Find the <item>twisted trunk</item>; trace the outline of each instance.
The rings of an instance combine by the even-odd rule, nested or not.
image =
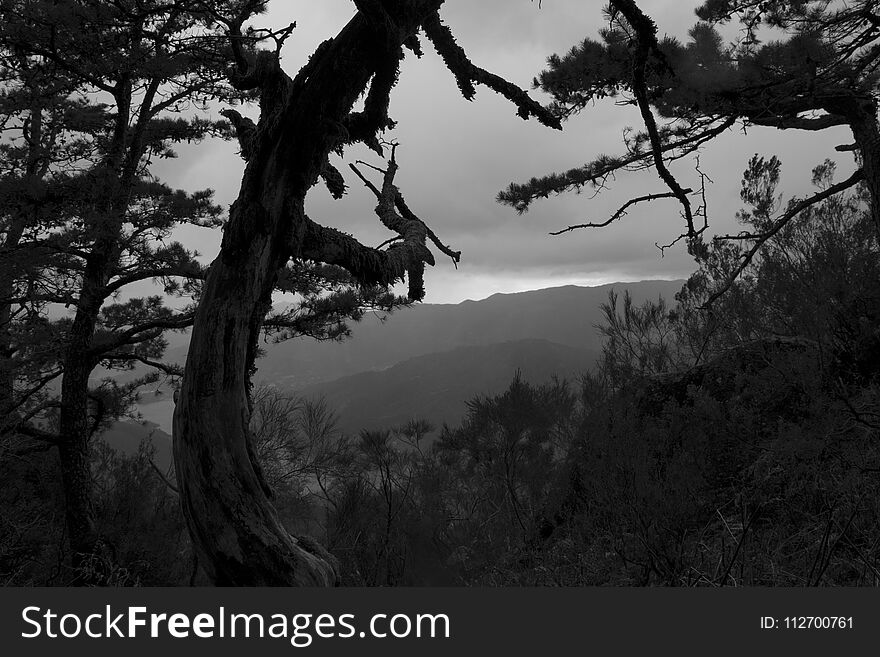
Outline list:
[[[850,126],[861,157],[866,186],[869,194],[871,215],[879,240],[880,238],[880,128],[877,123],[876,108],[872,102],[866,110],[855,115],[850,120]]]
[[[291,537],[281,525],[248,450],[250,365],[253,361],[253,350],[280,259],[267,234],[259,227],[265,223],[265,211],[257,200],[236,203],[230,219],[253,229],[253,237],[242,248],[223,255],[212,266],[195,321],[190,345],[185,377],[175,411],[174,428],[174,460],[183,509],[200,560],[211,579],[218,585],[331,585],[337,580],[332,561],[311,543]],[[280,207],[291,207],[281,199]]]

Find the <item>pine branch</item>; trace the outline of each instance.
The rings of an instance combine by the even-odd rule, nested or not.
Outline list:
[[[190,327],[194,320],[195,312],[189,312],[173,316],[143,322],[125,331],[116,334],[109,341],[93,345],[89,352],[91,357],[101,359],[105,358],[107,354],[127,345],[138,344],[160,337],[166,330],[178,330]]]
[[[181,365],[160,362],[134,353],[122,352],[111,353],[102,354],[102,360],[106,360],[124,362],[139,362],[172,377],[182,377],[184,374],[184,369]]]
[[[496,200],[512,207],[520,214],[524,214],[535,200],[547,198],[552,194],[559,194],[591,184],[599,186],[604,179],[616,172],[653,158],[654,153],[650,151],[619,157],[603,156],[590,163],[563,173],[556,173],[540,178],[533,178],[525,183],[510,183],[507,189],[498,193]],[[727,118],[716,125],[682,139],[661,145],[661,153],[668,154],[681,149],[682,154],[666,155],[670,159],[676,159],[698,148],[704,143],[716,137],[731,128],[736,122],[736,118]]]
[[[3,409],[5,416],[10,417],[20,409],[30,400],[36,395],[46,388],[51,382],[55,380],[63,374],[63,369],[57,368],[42,375],[38,378],[32,379],[33,383],[29,388],[16,392],[17,401]],[[25,416],[26,420],[30,416]]]
[[[18,425],[13,428],[12,431],[30,438],[52,445],[58,445],[61,439],[60,435],[40,429],[31,425]]]
[[[807,118],[795,116],[779,116],[756,118],[749,118],[750,122],[756,125],[772,127],[779,129],[794,129],[810,131],[819,131],[837,126],[846,125],[847,121],[844,117],[832,114],[828,114],[823,116],[815,118]]]
[[[194,280],[204,280],[207,272],[194,261],[187,263],[183,263],[183,266],[177,267],[160,267],[138,271],[131,274],[119,277],[104,287],[104,296],[106,297],[111,295],[115,292],[128,285],[136,282],[158,278],[173,277],[177,277],[186,278]]]

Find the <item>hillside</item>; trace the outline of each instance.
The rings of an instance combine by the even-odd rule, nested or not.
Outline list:
[[[142,423],[131,420],[121,420],[114,423],[105,431],[101,435],[101,439],[121,455],[128,456],[136,455],[142,441],[149,441],[155,449],[152,460],[164,473],[170,468],[173,462],[171,436],[153,423],[149,422]]]
[[[381,429],[400,425],[411,419],[425,419],[438,426],[445,422],[454,425],[462,419],[466,410],[465,402],[480,394],[492,395],[504,391],[518,369],[524,380],[535,383],[544,383],[554,376],[573,379],[593,365],[599,351],[578,349],[544,340],[530,339],[498,344],[462,347],[449,351],[412,358],[382,371],[366,372],[305,388],[298,393],[308,398],[323,397],[339,416],[339,427],[346,433],[355,434],[362,429]]]
[[[397,313],[381,322],[374,317],[368,317],[354,327],[352,338],[340,344],[320,343],[300,339],[267,347],[271,357],[260,361],[258,379],[297,388],[361,372],[382,369],[411,358],[467,346],[487,345],[526,339],[540,339],[580,349],[597,349],[602,343],[593,326],[601,322],[600,305],[607,300],[608,293],[613,287],[621,293],[628,288],[636,302],[663,296],[670,300],[681,287],[682,281],[644,281],[630,284],[616,284],[592,288],[569,286],[512,294],[497,294],[481,301],[467,301],[454,305],[425,304]]]

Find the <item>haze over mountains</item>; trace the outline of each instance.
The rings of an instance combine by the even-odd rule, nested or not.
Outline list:
[[[524,380],[537,383],[549,381],[555,376],[565,379],[572,379],[591,368],[599,354],[597,350],[578,349],[544,340],[527,339],[486,345],[460,347],[453,350],[414,357],[385,370],[365,372],[310,386],[298,392],[308,398],[323,398],[339,417],[339,429],[348,434],[356,434],[363,429],[373,430],[400,426],[412,419],[425,419],[437,428],[444,423],[455,425],[464,417],[467,401],[478,395],[492,394],[504,391],[518,370]]]
[[[613,288],[621,295],[628,289],[636,304],[662,296],[671,302],[683,281],[644,281],[591,287],[568,286],[513,294],[496,294],[485,300],[446,305],[424,304],[390,315],[383,321],[371,314],[352,327],[352,337],[341,343],[321,343],[301,338],[278,344],[263,344],[266,354],[258,362],[257,384],[270,385],[308,397],[324,397],[339,416],[341,430],[349,433],[398,425],[413,417],[427,419],[437,425],[458,422],[466,410],[465,402],[478,394],[494,395],[505,389],[518,369],[529,382],[542,383],[554,376],[573,378],[591,367],[601,351],[601,338],[595,326],[603,321],[600,308]],[[173,408],[167,394],[156,397],[146,393],[139,409],[145,418],[169,433]],[[188,336],[178,336],[165,360],[184,363]]]
[[[644,281],[636,283],[614,284],[597,287],[568,286],[513,294],[496,294],[482,301],[466,301],[455,305],[423,304],[391,315],[383,322],[373,315],[352,326],[352,338],[341,343],[320,343],[302,338],[275,345],[265,345],[267,354],[258,364],[257,380],[293,389],[301,389],[311,385],[362,372],[384,369],[413,357],[453,350],[460,347],[486,345],[530,339],[544,340],[579,349],[594,350],[602,345],[594,326],[602,321],[600,305],[605,302],[610,289],[629,290],[636,302],[663,296],[669,300],[681,289],[682,281]]]
[[[370,318],[353,328],[353,338],[341,344],[310,344],[302,340],[288,346],[295,361],[303,364],[300,372],[284,370],[285,359],[277,358],[277,345],[258,376],[282,388],[298,391],[306,397],[323,397],[339,415],[341,429],[347,432],[396,426],[416,417],[436,424],[460,422],[466,410],[465,402],[479,394],[497,394],[505,389],[518,369],[525,380],[536,383],[547,382],[553,375],[573,379],[593,365],[601,352],[601,338],[594,326],[602,321],[600,307],[611,289],[628,289],[637,303],[662,296],[670,299],[681,287],[682,281],[646,281],[589,288],[570,286],[513,294],[498,294],[481,301],[468,301],[455,305],[423,305],[396,314],[382,323]]]

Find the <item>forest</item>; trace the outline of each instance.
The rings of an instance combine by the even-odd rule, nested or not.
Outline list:
[[[444,0],[353,0],[345,28],[323,41],[294,75],[281,54],[299,26],[261,24],[270,0],[0,0],[0,582],[7,586],[877,586],[880,579],[880,126],[877,122],[880,1],[708,0],[694,6],[693,24],[684,39],[667,36],[657,2],[613,0],[601,11],[602,29],[550,54],[529,91],[478,65],[444,19]],[[583,165],[484,190],[512,215],[532,213],[558,196],[579,195],[581,204],[616,193],[611,181],[645,175],[650,187],[614,201],[616,212],[556,231],[556,240],[614,228],[644,206],[677,220],[659,254],[686,249],[692,272],[675,297],[640,300],[612,291],[601,307],[599,359],[579,376],[535,382],[516,373],[504,391],[471,397],[462,420],[439,426],[417,417],[401,425],[342,432],[333,406],[254,381],[266,340],[346,341],[356,324],[372,314],[405,314],[430,297],[432,267],[440,257],[458,264],[467,257],[444,241],[442,219],[421,218],[419,197],[405,196],[399,179],[420,159],[395,139],[394,92],[405,61],[435,55],[465,101],[483,87],[519,117],[552,133],[589,118],[603,102],[633,109],[640,121],[608,156],[583,147]],[[786,152],[755,154],[738,175],[738,208],[711,204],[712,182],[699,157],[747,129],[844,135],[828,152],[811,152],[811,180],[782,185]],[[214,139],[228,140],[243,161],[241,187],[229,208],[210,190],[184,190],[157,177],[157,167]],[[149,440],[129,455],[113,449],[104,436],[159,381],[174,387],[173,468],[160,468]],[[314,217],[313,195],[345,196],[354,184],[367,190],[387,241],[376,248]],[[223,232],[219,250],[204,257],[180,242],[181,230]],[[171,335],[190,336],[185,365],[165,359]],[[726,235],[711,232],[729,218],[739,227]],[[555,0],[531,4],[534,12],[551,12]],[[365,150],[383,165],[356,159]]]

